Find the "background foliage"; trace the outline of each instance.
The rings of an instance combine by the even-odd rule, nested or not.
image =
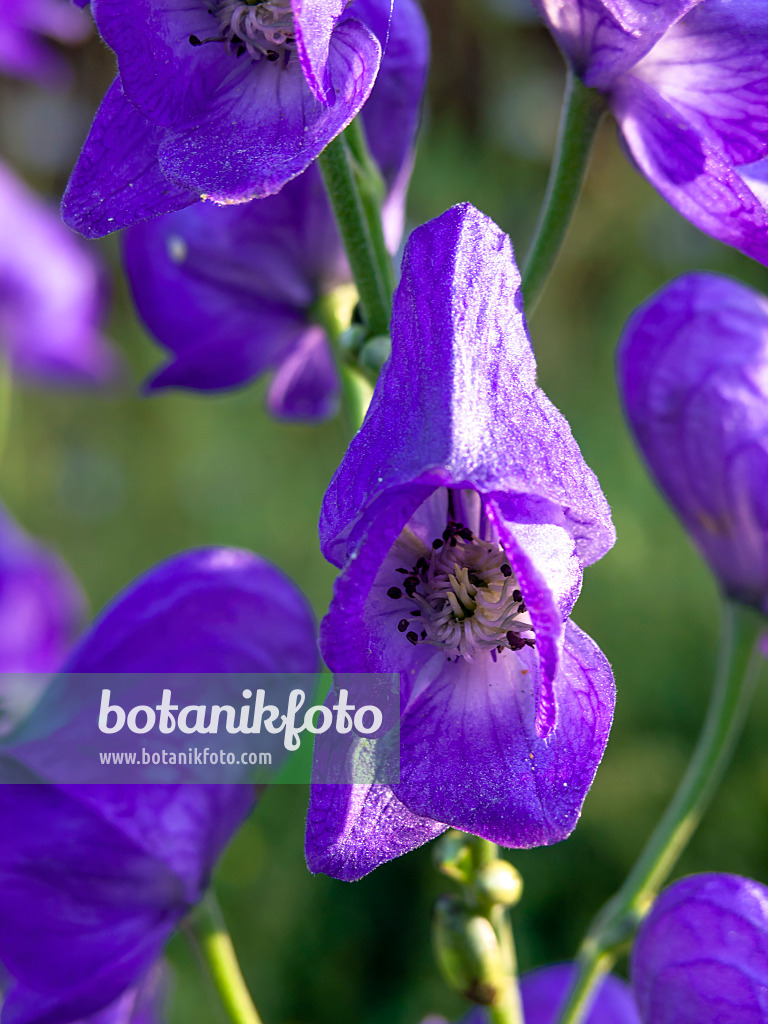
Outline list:
[[[613,508],[619,540],[613,552],[589,571],[574,617],[599,643],[613,663],[618,687],[617,716],[609,748],[576,833],[565,844],[510,856],[525,878],[526,894],[514,917],[522,970],[570,956],[591,914],[619,883],[680,775],[703,714],[719,628],[714,584],[644,472],[623,424],[613,379],[613,352],[628,312],[669,278],[687,269],[704,268],[730,273],[765,291],[768,282],[764,268],[702,236],[670,209],[628,164],[609,121],[601,132],[584,196],[563,254],[531,325],[542,387],[566,415]],[[115,280],[110,332],[125,356],[124,388],[104,396],[15,390],[0,480],[2,499],[27,528],[58,549],[79,575],[95,612],[130,579],[164,556],[193,545],[228,544],[249,547],[269,556],[300,584],[322,616],[334,577],[317,550],[315,529],[320,499],[348,439],[341,419],[319,428],[274,423],[264,412],[264,384],[225,396],[166,394],[145,400],[138,385],[160,356],[132,312],[119,269],[117,243],[110,238],[103,246]],[[428,848],[388,865],[354,886],[307,874],[303,859],[304,786],[274,787],[234,842],[218,874],[221,899],[252,991],[266,1021],[324,1024],[413,1024],[432,1011],[456,1018],[465,1007],[442,986],[430,959],[429,918],[432,900],[447,886],[433,873]],[[522,255],[542,193],[555,136],[563,77],[560,55],[521,1],[425,0],[433,37],[433,68],[409,207],[411,227],[457,203],[467,199],[498,220]],[[73,56],[76,80],[72,90],[53,95],[18,83],[0,85],[0,146],[6,158],[51,196],[60,194],[93,110],[112,76],[112,56],[95,40]],[[768,750],[764,741],[768,700],[761,694],[733,769],[677,873],[705,870],[737,871],[768,883]],[[173,1022],[215,1021],[218,1008],[185,941],[173,941]]]

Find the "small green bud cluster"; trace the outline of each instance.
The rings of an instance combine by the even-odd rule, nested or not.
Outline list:
[[[514,867],[499,857],[497,846],[485,840],[450,829],[435,845],[435,865],[440,872],[459,884],[460,891],[439,898],[435,907],[433,922],[433,941],[437,962],[448,985],[474,1003],[494,1007],[516,997],[516,969],[514,949],[505,910],[519,902],[522,892],[522,879]]]

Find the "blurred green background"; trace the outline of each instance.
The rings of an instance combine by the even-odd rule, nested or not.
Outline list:
[[[629,166],[607,121],[601,130],[586,190],[559,263],[530,325],[542,386],[568,419],[613,508],[619,543],[603,561],[588,570],[574,618],[602,645],[614,667],[618,690],[617,716],[608,750],[574,836],[555,847],[508,855],[525,877],[525,898],[513,915],[522,969],[570,957],[592,913],[616,889],[682,772],[702,718],[713,669],[719,623],[716,587],[642,469],[624,425],[614,384],[613,362],[616,339],[629,312],[668,279],[688,269],[710,268],[767,288],[766,270],[699,234],[671,210]],[[320,617],[328,604],[334,573],[316,549],[316,523],[321,497],[348,439],[342,420],[317,428],[275,423],[265,414],[263,384],[217,398],[180,393],[142,399],[137,386],[161,356],[132,313],[119,268],[116,241],[101,244],[115,278],[110,333],[124,353],[129,375],[122,390],[97,396],[15,389],[8,444],[0,468],[1,498],[27,529],[59,550],[80,578],[95,612],[137,574],[169,554],[194,545],[241,545],[267,554],[306,591]],[[353,886],[308,874],[303,859],[304,786],[280,786],[269,791],[228,852],[218,875],[219,894],[265,1024],[414,1024],[431,1011],[457,1019],[466,1006],[444,988],[433,965],[429,941],[430,904],[449,885],[432,871],[429,847],[382,868]],[[523,2],[501,0],[426,0],[434,60],[409,205],[409,223],[414,226],[467,199],[495,218],[523,254],[541,198],[555,137],[563,79],[560,57]],[[111,78],[113,57],[95,40],[72,55],[77,80],[71,90],[55,94],[5,82],[0,93],[0,143],[5,157],[39,187],[60,194],[93,110]],[[761,691],[732,771],[679,867],[679,873],[715,869],[745,873],[768,883],[768,752],[765,741],[768,700]],[[170,945],[174,979],[170,1020],[187,1024],[218,1019],[219,1012],[193,954],[181,936]]]

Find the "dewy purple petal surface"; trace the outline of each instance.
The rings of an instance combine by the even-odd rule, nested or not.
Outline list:
[[[275,194],[291,179],[301,173],[357,114],[370,94],[381,62],[381,43],[358,18],[344,17],[342,0],[326,0],[305,10],[297,0],[293,8],[287,0],[265,0],[257,5],[233,0],[214,0],[213,7],[203,0],[139,0],[129,5],[117,0],[93,0],[92,9],[102,36],[117,54],[120,88],[132,106],[132,115],[115,107],[116,96],[99,113],[80,162],[75,168],[64,210],[66,221],[91,237],[189,204],[189,193],[224,203],[237,203]],[[131,128],[140,153],[132,158],[142,173],[130,175],[133,197],[126,192],[126,176],[119,159],[99,161],[99,151],[118,149],[131,153],[119,137],[122,123]],[[129,201],[129,216],[105,212],[104,204],[118,195]]]
[[[633,987],[643,1024],[763,1024],[768,1016],[768,888],[750,879],[726,874],[701,874],[681,879],[663,892],[641,926],[632,951],[631,970]]]
[[[111,1005],[149,970],[180,920],[202,896],[216,860],[254,801],[251,787],[231,785],[64,786],[0,785],[0,815],[15,822],[13,832],[0,834],[0,959],[13,977],[0,1017],[4,1024],[61,1024],[87,1017]],[[231,549],[202,549],[171,558],[140,578],[103,613],[66,664],[70,672],[216,672],[315,671],[317,659],[312,618],[303,596],[277,569],[250,553]]]
[[[336,101],[327,108],[308,95],[308,87],[300,71],[267,62],[262,71],[244,78],[241,89],[231,89],[225,99],[201,123],[168,131],[159,149],[161,170],[170,180],[220,202],[240,202],[277,193],[285,183],[302,172],[350,122],[367,99],[378,71],[381,53],[377,39],[361,23],[349,18],[338,26],[331,39],[328,72]]]
[[[540,512],[571,534],[582,565],[598,560],[613,544],[615,537],[609,509],[596,478],[584,462],[567,422],[535,384],[536,367],[523,315],[520,279],[508,237],[488,218],[469,205],[455,207],[415,231],[409,241],[393,309],[394,354],[382,371],[366,421],[353,441],[326,494],[321,515],[320,536],[325,556],[339,566],[346,560],[351,535],[361,532],[369,508],[404,485],[422,483],[428,492],[442,485],[465,486],[484,493],[516,496],[521,506],[519,521],[536,521]]]
[[[350,0],[291,0],[297,50],[302,69],[311,91],[318,101],[326,104],[332,101],[332,86],[328,72],[328,65],[332,32],[344,13]]]
[[[324,328],[318,321],[317,305],[328,292],[350,280],[350,272],[320,176],[315,168],[309,168],[275,196],[228,208],[204,203],[134,227],[124,237],[124,259],[135,302],[147,327],[173,354],[173,359],[152,378],[151,389],[174,386],[210,389],[240,386],[266,370],[276,370],[267,401],[275,416],[312,421],[332,415],[338,404],[339,381]],[[423,16],[414,0],[399,0],[390,22],[389,5],[381,0],[358,0],[352,10],[385,45],[380,72],[362,116],[370,147],[391,190],[385,206],[386,237],[393,248],[398,246],[411,154],[427,68],[428,38]]]
[[[322,872],[344,881],[356,881],[383,864],[422,845],[441,834],[447,826],[430,818],[420,817],[407,809],[397,798],[390,787],[381,784],[365,785],[321,784],[312,787],[307,823],[305,852],[309,870],[315,873]]]
[[[740,283],[710,274],[692,274],[681,277],[657,293],[632,316],[625,329],[618,353],[619,386],[628,418],[641,451],[657,481],[729,596],[768,611],[768,300]]]
[[[413,816],[466,829],[513,847],[555,842],[571,832],[607,740],[613,710],[613,681],[607,662],[591,640],[566,621],[580,588],[582,566],[599,558],[614,541],[609,508],[565,421],[536,386],[534,361],[521,307],[520,280],[507,236],[471,206],[459,206],[414,232],[407,246],[392,319],[393,350],[377,384],[370,410],[326,494],[321,519],[321,540],[326,557],[342,567],[320,641],[328,666],[337,671],[400,671],[402,728],[400,779],[391,789]],[[315,854],[322,840],[367,864],[375,858],[364,828],[338,814],[339,841],[312,835],[314,794],[307,845]],[[412,822],[396,823],[393,847],[424,842]],[[377,814],[366,819],[375,834]]]
[[[67,225],[89,238],[95,238],[189,206],[199,200],[198,194],[185,187],[172,184],[162,175],[158,161],[158,148],[164,132],[143,118],[125,97],[120,80],[116,79],[104,97],[69,181],[62,200],[62,217]]]

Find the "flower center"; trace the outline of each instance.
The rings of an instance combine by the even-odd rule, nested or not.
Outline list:
[[[222,42],[239,57],[246,53],[255,61],[266,60],[275,62],[283,58],[286,64],[295,46],[295,29],[290,0],[215,0],[211,12],[217,20],[219,35],[204,39],[193,35],[189,37],[190,45],[197,46],[212,42]]]
[[[407,527],[409,546],[417,545],[424,551],[411,568],[401,567],[396,570],[401,578],[386,591],[390,599],[403,602],[403,617],[396,628],[414,645],[424,642],[445,649],[450,655],[470,660],[480,652],[490,651],[493,658],[506,649],[517,651],[535,644],[535,639],[521,634],[533,632],[531,623],[523,619],[526,607],[517,579],[500,543],[478,539],[462,522],[450,520],[440,539],[435,539],[429,551]]]

